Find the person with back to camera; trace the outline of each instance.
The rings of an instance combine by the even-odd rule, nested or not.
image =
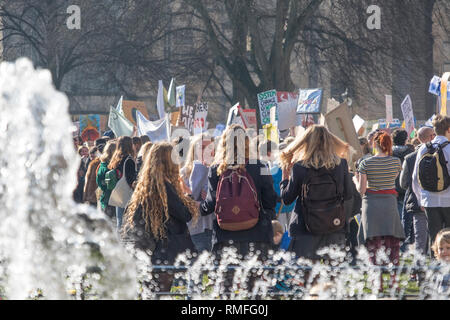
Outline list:
[[[133,194],[124,214],[124,224],[121,230],[122,240],[127,244],[131,244],[132,248],[145,252],[149,257],[148,263],[154,265],[166,265],[173,266],[178,255],[187,251],[196,252],[188,230],[187,223],[192,219],[194,223],[198,220],[199,214],[198,204],[183,192],[179,180],[179,168],[172,160],[172,152],[174,148],[170,143],[161,142],[153,145],[148,154],[143,158],[144,162]],[[159,292],[169,292],[175,275],[169,272],[156,270],[152,272],[159,277],[153,277],[157,283],[152,284],[159,287]],[[150,282],[144,285],[151,286]]]
[[[433,127],[437,136],[428,145],[422,145],[418,152],[413,175],[413,190],[418,200],[420,206],[424,208],[428,219],[428,227],[430,242],[433,243],[438,232],[444,228],[450,227],[450,188],[448,188],[450,181],[449,175],[450,165],[450,148],[449,144],[450,132],[450,117],[447,116],[437,115],[433,121]]]
[[[399,266],[399,259],[400,241],[405,238],[404,232],[398,211],[397,200],[397,194],[395,188],[395,181],[401,170],[401,166],[400,159],[391,156],[392,150],[392,140],[389,134],[383,132],[379,132],[375,135],[373,143],[376,150],[375,156],[362,161],[359,167],[359,179],[354,179],[358,189],[363,198],[362,209],[361,222],[358,235],[359,245],[365,245],[369,252],[371,264],[379,265],[378,259],[380,250],[384,249],[387,251],[389,262],[395,266]],[[380,288],[381,292],[383,289],[383,280],[381,275]]]
[[[410,219],[403,219],[406,239],[404,245],[414,241],[415,244],[415,249],[423,255],[427,255],[428,241],[428,224],[426,215],[423,209],[420,205],[412,189],[412,179],[414,168],[417,158],[418,151],[420,148],[420,144],[416,151],[406,156],[400,176],[400,186],[406,190],[405,197],[405,204],[406,214],[410,215]],[[418,138],[421,144],[426,144],[432,141],[436,135],[433,129],[428,127],[423,127],[418,130]],[[413,238],[409,241],[408,237]],[[410,225],[407,221],[411,221]]]
[[[400,216],[404,230],[406,239],[401,246],[401,252],[405,252],[412,238],[410,236],[411,231],[409,227],[412,225],[412,216],[406,213],[405,202],[405,189],[402,188],[400,184],[400,174],[395,181],[396,186],[398,211],[399,211]],[[406,130],[396,128],[392,133],[393,146],[392,151],[392,156],[400,159],[402,167],[404,162],[405,157],[411,153],[414,152],[414,148],[406,144],[408,139],[408,134]]]
[[[136,168],[135,163],[133,159],[134,153],[132,141],[132,137],[124,136],[118,139],[117,142],[116,150],[108,166],[108,170],[114,170],[119,171],[119,179],[124,175],[129,187],[133,190],[133,184],[136,179]],[[126,204],[124,208],[120,207],[116,207],[117,230],[120,231],[122,224],[122,219]]]
[[[316,261],[323,259],[329,260],[327,256],[321,256],[316,252],[321,248],[333,246],[344,249],[346,241],[346,233],[345,226],[348,220],[346,213],[344,202],[352,198],[351,181],[349,174],[347,160],[349,145],[331,133],[324,126],[314,125],[306,130],[302,136],[297,137],[281,155],[281,165],[283,172],[283,179],[280,184],[282,200],[287,206],[297,200],[289,227],[289,234],[292,239],[290,244],[289,251],[294,252],[296,256]]]
[[[274,190],[271,175],[262,174],[266,169],[265,165],[258,160],[250,159],[250,140],[243,127],[233,124],[225,130],[219,142],[214,161],[208,172],[208,188],[206,198],[201,204],[200,209],[202,215],[216,214],[213,224],[213,251],[219,259],[225,247],[233,247],[241,258],[248,258],[256,255],[259,260],[265,261],[272,245],[273,235],[271,221],[275,215],[274,209],[276,204],[277,196]],[[228,273],[225,285],[226,291],[231,285],[232,274]],[[253,276],[249,281],[248,287],[250,291],[257,277]],[[233,190],[240,190],[238,193]]]
[[[116,141],[112,140],[107,142],[102,154],[99,158],[100,160],[100,165],[96,177],[96,182],[99,188],[101,189],[102,193],[99,200],[102,211],[111,219],[115,219],[116,215],[114,207],[108,205],[109,199],[112,190],[108,190],[105,179],[105,175],[108,170],[109,172],[108,166],[111,159],[116,149]]]

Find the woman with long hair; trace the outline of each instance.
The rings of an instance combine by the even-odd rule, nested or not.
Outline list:
[[[133,147],[132,138],[127,136],[121,136],[117,141],[117,147],[108,166],[108,170],[118,170],[120,174],[119,179],[124,175],[127,182],[130,188],[134,189],[133,183],[135,182],[136,178],[136,168],[135,163],[133,159],[134,153]],[[124,208],[116,207],[117,230],[120,230],[122,223],[122,219],[124,211]]]
[[[359,169],[359,179],[355,177],[355,183],[359,191],[363,198],[362,209],[361,222],[358,235],[359,244],[367,246],[370,256],[370,261],[375,265],[379,264],[377,257],[380,250],[385,249],[390,261],[394,265],[399,265],[399,258],[400,242],[405,236],[398,211],[397,200],[397,193],[395,189],[395,181],[401,170],[401,164],[400,159],[392,156],[392,139],[389,134],[380,131],[375,134],[373,141],[373,146],[376,150],[376,155],[360,162]]]
[[[148,252],[151,256],[151,263],[158,265],[173,265],[178,254],[188,250],[195,251],[188,231],[187,224],[191,219],[196,223],[199,215],[197,203],[183,193],[179,180],[179,168],[171,159],[173,147],[170,143],[157,143],[152,146],[149,153],[144,159],[144,163],[138,178],[135,190],[125,212],[123,227],[121,231],[123,238],[131,240],[135,248]],[[166,274],[159,274],[159,291],[169,291],[174,275]]]
[[[225,247],[234,247],[242,257],[260,252],[260,258],[264,259],[267,255],[268,251],[271,247],[273,236],[271,221],[275,214],[274,209],[276,205],[277,195],[274,190],[271,174],[262,174],[267,171],[265,165],[256,159],[250,159],[250,140],[243,127],[233,124],[225,130],[219,142],[214,162],[209,170],[208,177],[208,188],[206,197],[200,207],[202,215],[208,215],[216,212],[216,218],[221,208],[216,208],[216,200],[219,182],[224,175],[231,170],[236,170],[242,174],[247,174],[253,179],[256,195],[255,201],[259,203],[259,217],[256,224],[252,227],[246,230],[234,231],[227,230],[219,226],[218,219],[214,219],[213,227],[214,231],[213,241],[214,243],[213,252],[218,253]],[[249,203],[253,200],[249,198],[247,201]]]
[[[105,175],[108,170],[108,166],[115,152],[117,144],[115,140],[111,140],[107,142],[102,154],[99,158],[101,162],[97,172],[96,180],[97,186],[101,189],[102,193],[99,200],[102,210],[105,214],[111,218],[115,218],[115,208],[108,205],[110,194],[111,196],[111,190],[108,190],[105,179]]]
[[[180,174],[182,181],[186,186],[185,190],[191,190],[191,195],[194,200],[201,201],[205,199],[208,185],[208,170],[214,159],[214,144],[213,137],[207,133],[203,133],[194,137],[191,142],[184,165],[180,170]],[[212,246],[213,214],[201,217],[196,225],[189,223],[188,226],[191,237],[197,251],[201,252],[205,250],[209,252],[212,250]]]
[[[313,226],[311,220],[307,217],[314,211],[305,205],[308,199],[304,199],[305,196],[303,190],[310,188],[311,177],[316,177],[316,183],[321,183],[317,176],[324,179],[330,176],[335,185],[331,187],[333,194],[326,192],[315,194],[313,200],[317,203],[330,203],[329,208],[337,204],[337,210],[341,210],[338,196],[343,201],[352,199],[351,182],[346,158],[349,154],[349,145],[331,133],[324,126],[312,125],[282,152],[280,158],[282,171],[282,180],[280,184],[281,196],[284,205],[289,205],[296,201],[295,207],[289,226],[289,234],[292,239],[289,248],[298,257],[309,259],[315,261],[325,258],[316,252],[321,248],[333,246],[344,248],[346,239],[345,228],[346,221],[336,220],[336,228],[330,229],[330,232],[322,233],[321,228],[328,228],[325,221]],[[313,197],[308,192],[307,197]],[[331,214],[331,209],[325,214]]]

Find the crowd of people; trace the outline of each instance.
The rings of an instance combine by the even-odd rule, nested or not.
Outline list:
[[[327,262],[330,258],[318,250],[327,246],[346,250],[350,263],[356,263],[358,247],[363,246],[369,251],[370,262],[376,265],[399,265],[402,253],[412,252],[450,263],[450,148],[450,117],[437,115],[432,126],[418,129],[416,138],[412,140],[404,129],[397,129],[390,133],[385,130],[376,130],[359,139],[364,155],[356,161],[352,161],[354,149],[321,125],[313,125],[300,135],[286,138],[278,144],[253,134],[236,123],[227,127],[221,136],[215,137],[206,132],[192,137],[181,137],[170,142],[153,142],[147,137],[106,137],[84,144],[77,138],[73,140],[81,159],[78,175],[78,183],[73,195],[76,202],[89,204],[103,211],[108,218],[114,221],[119,235],[123,242],[147,253],[152,265],[173,265],[178,255],[184,252],[211,252],[219,258],[225,248],[233,247],[241,258],[257,255],[260,261],[266,261],[272,252],[284,250],[314,262]],[[158,277],[160,291],[170,291],[174,276],[166,273]],[[437,163],[438,170],[436,182],[427,172]],[[380,249],[387,253],[388,260],[380,260]],[[432,191],[428,185],[436,183],[438,188]]]

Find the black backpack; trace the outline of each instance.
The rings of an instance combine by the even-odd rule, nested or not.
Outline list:
[[[450,177],[447,168],[447,162],[444,155],[443,150],[450,142],[446,142],[441,145],[434,146],[432,143],[427,143],[426,146],[427,150],[424,155],[420,159],[418,165],[418,181],[422,189],[432,192],[440,192],[446,190],[450,185]]]
[[[302,188],[301,195],[302,213],[307,230],[313,234],[318,235],[331,234],[344,228],[346,221],[346,215],[344,205],[344,183],[337,183],[336,175],[341,168],[337,168],[333,170],[329,170],[325,168],[315,169],[309,168],[307,175],[303,183]]]

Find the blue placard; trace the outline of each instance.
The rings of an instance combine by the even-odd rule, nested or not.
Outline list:
[[[298,102],[297,113],[302,114],[312,114],[321,112],[322,89],[299,89],[299,95]]]

